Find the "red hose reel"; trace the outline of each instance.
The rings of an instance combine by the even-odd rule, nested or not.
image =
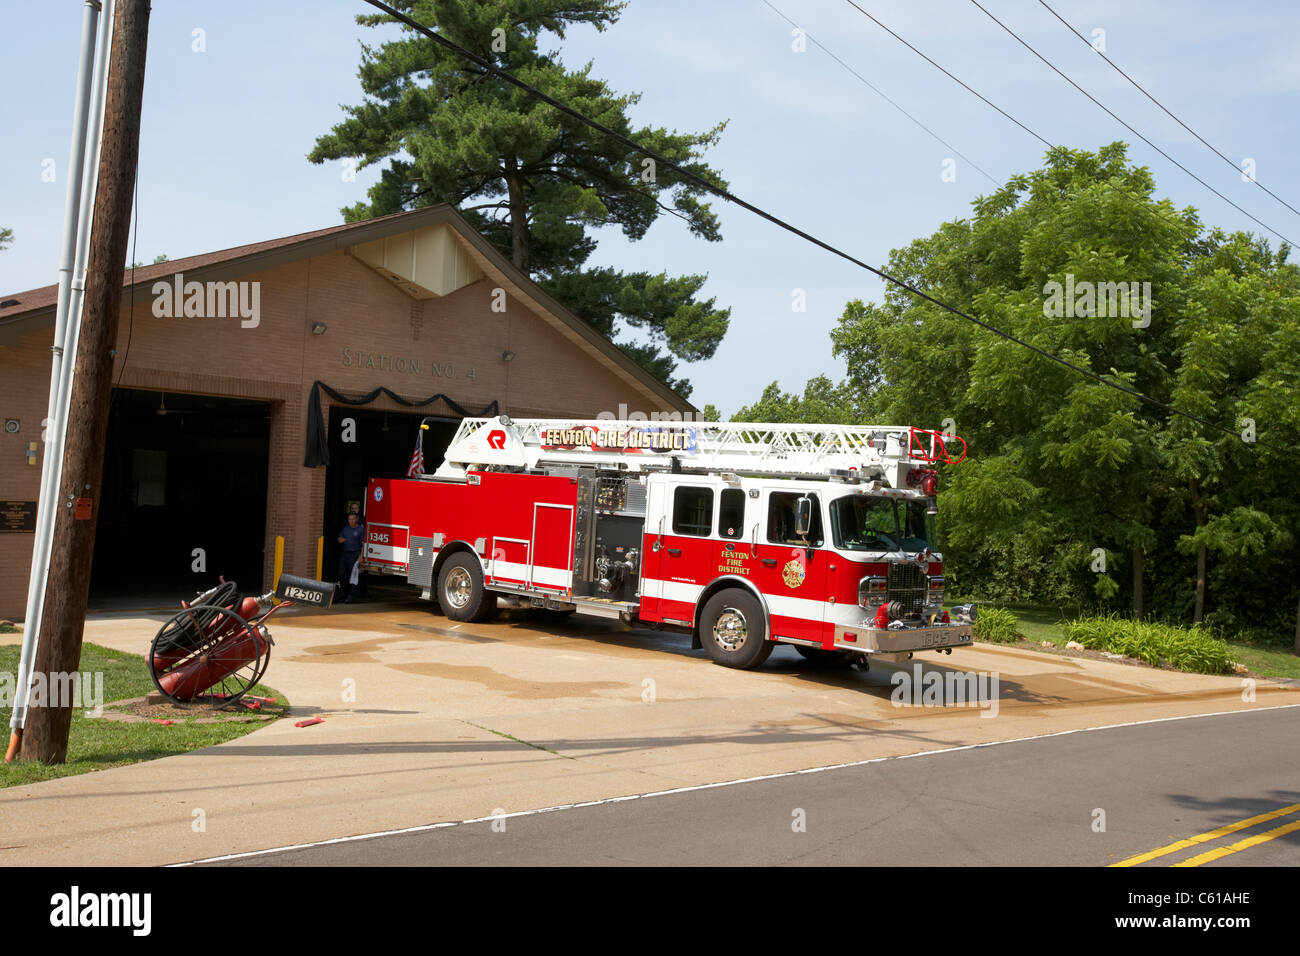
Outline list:
[[[228,706],[240,700],[260,681],[269,664],[270,650],[274,643],[265,623],[278,609],[300,603],[328,608],[332,602],[334,585],[281,574],[278,590],[259,596],[239,596],[235,582],[222,581],[219,585],[196,596],[193,602],[182,602],[182,610],[165,622],[154,637],[148,659],[151,677],[159,692],[176,703]],[[288,593],[293,600],[281,600]]]

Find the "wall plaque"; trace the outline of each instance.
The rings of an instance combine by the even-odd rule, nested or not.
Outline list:
[[[13,533],[34,532],[36,528],[37,501],[0,501],[0,533]]]

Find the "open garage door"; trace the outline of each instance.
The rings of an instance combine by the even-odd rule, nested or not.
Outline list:
[[[326,581],[335,581],[338,572],[340,548],[336,540],[350,508],[357,506],[364,510],[362,499],[370,478],[404,478],[407,473],[420,423],[426,416],[416,413],[377,411],[333,404],[329,410],[329,464],[326,470],[325,506],[323,515],[324,557],[322,575]],[[426,473],[436,470],[459,424],[459,418],[429,418],[429,430],[424,433],[423,447]]]
[[[263,584],[271,407],[269,403],[132,389],[113,389],[91,583],[92,606],[101,607],[170,604],[214,583],[219,574],[237,582],[244,593],[260,590]]]

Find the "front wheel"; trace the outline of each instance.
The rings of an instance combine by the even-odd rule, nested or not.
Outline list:
[[[757,598],[745,590],[732,588],[718,592],[706,603],[699,623],[700,639],[707,654],[715,663],[734,668],[749,669],[761,666],[772,652],[773,644],[767,640],[765,620],[762,607]]]
[[[465,622],[487,620],[497,609],[496,595],[485,589],[480,563],[475,556],[463,552],[449,558],[439,572],[438,585],[438,602],[446,616],[453,620]]]

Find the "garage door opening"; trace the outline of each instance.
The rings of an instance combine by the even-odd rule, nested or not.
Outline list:
[[[418,413],[386,412],[334,405],[329,410],[329,448],[322,533],[324,537],[324,556],[322,575],[327,582],[337,580],[340,550],[337,539],[349,511],[355,508],[364,512],[363,498],[368,480],[372,478],[402,478],[407,475],[421,421],[426,417]],[[455,418],[429,418],[429,430],[424,433],[423,448],[425,473],[432,473],[442,462],[444,452],[454,436],[460,420]],[[345,430],[345,421],[350,419],[352,424]]]
[[[122,388],[113,390],[91,581],[91,606],[173,605],[216,583],[219,574],[238,583],[243,594],[263,589],[271,407],[270,403]]]

